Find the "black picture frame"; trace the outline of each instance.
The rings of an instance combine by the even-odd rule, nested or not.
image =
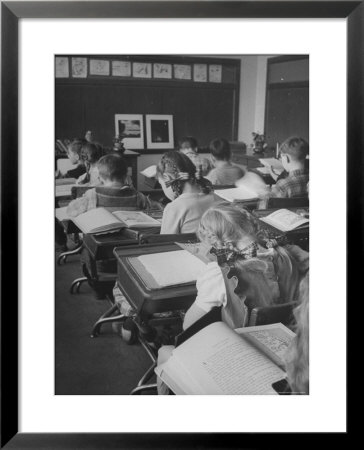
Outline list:
[[[363,104],[364,56],[364,4],[360,1],[214,1],[176,2],[141,1],[109,2],[105,1],[85,2],[1,2],[1,9],[1,96],[1,236],[2,240],[1,263],[2,272],[1,287],[1,448],[12,449],[44,448],[49,449],[143,448],[147,447],[156,448],[255,448],[271,441],[276,434],[246,434],[243,440],[240,433],[186,433],[182,434],[156,433],[60,433],[55,434],[39,433],[18,433],[18,304],[17,300],[18,288],[18,147],[18,23],[21,18],[227,18],[347,18],[348,39],[347,60],[348,81],[347,92],[347,164],[348,186],[347,209],[347,241],[349,252],[356,248],[362,249],[363,221],[362,207],[363,191],[363,142],[364,119]],[[349,256],[347,270],[348,297],[351,293],[361,292],[359,282],[363,272],[363,263],[354,261]],[[294,445],[297,436],[279,435],[280,446]],[[300,444],[310,438],[307,434],[300,437]],[[315,444],[320,440],[316,433]],[[334,439],[340,441],[342,434]]]

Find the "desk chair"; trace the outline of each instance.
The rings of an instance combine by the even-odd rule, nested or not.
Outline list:
[[[293,312],[294,308],[298,306],[299,302],[289,302],[289,303],[274,305],[270,306],[258,307],[253,308],[251,312],[249,317],[248,326],[255,326],[272,324],[277,323],[281,323],[288,327],[292,327],[295,321],[294,319]]]

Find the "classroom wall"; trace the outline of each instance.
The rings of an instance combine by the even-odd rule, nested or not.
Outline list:
[[[238,140],[245,142],[248,146],[252,141],[252,132],[264,132],[265,103],[266,97],[267,59],[273,56],[259,55],[247,55],[241,57],[241,73],[240,86]]]
[[[239,105],[238,140],[245,142],[248,146],[252,140],[252,131],[264,133],[265,105],[266,93],[267,59],[276,55],[266,56],[268,55],[248,55],[237,57],[230,55],[225,57],[241,59]],[[138,159],[138,168],[139,172],[153,164],[157,164],[161,155],[141,155]],[[144,183],[144,176],[138,174],[138,185],[141,190],[149,188]],[[224,58],[224,55],[218,55],[219,58]]]

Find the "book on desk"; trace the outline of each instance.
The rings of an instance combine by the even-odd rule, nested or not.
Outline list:
[[[271,385],[285,378],[284,363],[284,355],[295,334],[282,324],[278,324],[241,328],[234,331],[221,321],[210,324],[185,341],[173,350],[172,355],[167,362],[158,366],[155,371],[160,378],[178,395],[237,395],[278,394]]]
[[[287,209],[280,209],[268,215],[259,219],[266,223],[283,232],[287,232],[308,227],[309,225],[309,220],[307,216],[305,217],[301,215]]]
[[[124,210],[110,211],[101,207],[90,210],[75,217],[69,217],[67,213],[67,207],[56,209],[56,216],[59,221],[72,220],[79,229],[85,234],[92,233],[103,233],[117,231],[126,228],[144,228],[161,227],[161,221],[141,211],[128,211]]]

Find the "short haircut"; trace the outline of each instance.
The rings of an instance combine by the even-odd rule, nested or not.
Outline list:
[[[102,155],[101,152],[101,148],[97,145],[93,143],[86,142],[82,147],[81,154],[81,156],[84,161],[88,161],[90,164],[94,164],[99,160]]]
[[[294,136],[290,137],[283,142],[280,148],[280,152],[283,154],[288,154],[293,160],[298,161],[304,161],[309,153],[309,144],[303,139],[299,137]]]
[[[98,162],[98,168],[100,177],[106,180],[124,182],[126,177],[128,168],[125,159],[121,155],[109,154],[100,158]]]
[[[231,151],[229,142],[225,139],[221,138],[211,141],[209,148],[212,155],[218,160],[228,161],[231,157]]]
[[[70,152],[78,154],[80,156],[83,145],[85,145],[87,141],[85,139],[81,138],[76,138],[72,140],[72,142],[68,145],[67,149],[69,153]]]
[[[182,137],[179,141],[179,147],[180,149],[189,148],[196,148],[198,147],[198,143],[196,138],[191,136],[184,136],[186,137]]]

